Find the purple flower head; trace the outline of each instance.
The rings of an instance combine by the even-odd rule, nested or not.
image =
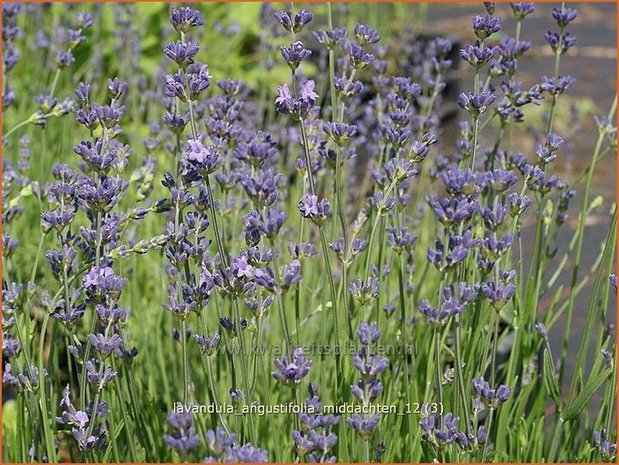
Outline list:
[[[511,2],[510,5],[515,19],[521,21],[527,16],[535,11],[535,4],[531,2]]]
[[[90,28],[93,24],[94,20],[93,16],[89,13],[84,11],[78,11],[76,15],[74,24],[76,28],[82,30]]]
[[[441,427],[441,418],[436,414],[432,414],[419,422],[420,427],[423,432],[422,435],[422,439],[440,448],[450,444],[454,443],[458,434],[459,417],[455,416],[450,412],[443,417],[443,427]]]
[[[69,48],[74,48],[81,44],[82,44],[86,41],[86,37],[84,37],[80,31],[72,30],[74,29],[69,29],[67,32],[67,42],[69,46]]]
[[[371,44],[375,44],[380,41],[380,37],[377,30],[368,25],[362,24],[357,23],[354,27],[354,33],[357,41],[359,45],[363,46]]]
[[[80,108],[75,111],[77,121],[91,131],[93,131],[99,127],[99,122],[96,111],[92,108]]]
[[[316,195],[312,195],[307,191],[298,204],[299,211],[303,217],[309,219],[320,227],[330,215],[330,209],[329,202],[323,198],[319,199]]]
[[[97,390],[101,390],[112,380],[116,377],[117,373],[110,368],[105,366],[100,362],[96,363],[94,359],[86,361],[86,369],[88,382]],[[102,365],[101,369],[98,365]]]
[[[211,77],[209,73],[208,68],[206,65],[196,63],[187,69],[187,85],[189,92],[189,100],[195,101],[199,99],[200,94],[210,86],[210,81]]]
[[[88,296],[92,299],[104,298],[109,301],[115,301],[119,298],[121,291],[127,280],[116,275],[111,267],[100,267],[94,266],[82,279],[82,283]]]
[[[320,30],[313,32],[313,36],[320,44],[324,45],[327,49],[331,50],[335,48],[338,44],[342,43],[348,36],[348,31],[344,28],[336,28],[332,30]]]
[[[504,255],[512,244],[513,236],[510,232],[500,237],[495,234],[487,231],[485,237],[480,242],[482,246],[482,252],[486,258],[494,262]]]
[[[417,234],[411,234],[406,227],[402,227],[398,230],[390,226],[387,229],[387,245],[393,249],[400,256],[402,253],[411,251],[417,239]]]
[[[200,12],[188,7],[183,7],[178,9],[172,8],[170,16],[170,20],[171,24],[176,31],[180,33],[187,33],[191,28],[205,25],[204,21]]]
[[[243,401],[245,397],[243,393],[239,388],[235,389],[231,388],[229,392],[230,398],[234,406],[235,405],[236,405]]]
[[[473,389],[476,394],[482,401],[487,408],[491,410],[495,410],[500,405],[506,402],[511,394],[511,389],[507,386],[503,384],[499,385],[496,389],[491,389],[488,383],[481,377],[472,380]]]
[[[268,453],[264,450],[247,443],[244,445],[234,445],[227,450],[222,460],[223,462],[230,463],[264,463],[269,462]]]
[[[241,184],[245,190],[250,199],[262,207],[269,207],[276,201],[280,194],[278,189],[282,182],[282,174],[270,169],[259,169],[255,178],[246,174],[241,180]]]
[[[517,217],[522,215],[522,214],[533,202],[531,198],[527,196],[520,196],[515,193],[510,193],[507,198],[510,209],[510,213],[512,217]]]
[[[399,184],[417,174],[417,170],[415,169],[412,161],[399,159],[394,158],[388,161],[378,173],[373,172],[372,175],[379,185],[386,187],[391,183],[395,183]]]
[[[575,20],[578,16],[578,10],[569,8],[562,7],[561,9],[553,8],[552,16],[555,20],[561,29],[561,30],[565,28],[568,24]]]
[[[206,178],[211,173],[215,171],[221,162],[221,156],[215,148],[211,145],[205,146],[200,139],[188,139],[187,154],[187,160],[190,164],[197,172],[201,177]]]
[[[468,44],[465,48],[460,50],[460,57],[471,65],[479,69],[481,68],[493,58],[498,50],[492,45],[481,46],[480,42],[477,40],[475,44]]]
[[[477,15],[473,15],[473,29],[476,36],[482,41],[489,37],[493,34],[497,32],[501,29],[501,23],[499,18],[494,16],[488,15],[483,16]]]
[[[107,336],[103,334],[89,334],[88,338],[93,348],[99,352],[104,359],[108,357],[115,351],[120,347],[122,342],[118,334],[114,334],[110,336]]]
[[[93,108],[100,123],[103,128],[111,129],[118,124],[119,120],[123,116],[124,112],[124,107],[114,107],[106,105],[100,106],[102,105],[93,104],[92,108]]]
[[[372,301],[378,297],[379,291],[379,280],[375,277],[369,277],[367,280],[363,281],[359,278],[355,278],[351,283],[348,289],[354,301],[360,305],[364,305]]]
[[[356,126],[345,123],[329,122],[322,126],[323,131],[328,135],[335,144],[339,146],[343,146],[348,145],[350,138],[356,135],[358,131]]]
[[[360,81],[354,81],[349,84],[348,79],[342,76],[335,76],[335,88],[337,96],[343,101],[347,101],[352,97],[360,94],[364,88],[364,84]]]
[[[257,285],[262,287],[266,289],[271,292],[276,292],[277,285],[273,271],[269,268],[257,268],[254,273],[254,281]]]
[[[492,231],[497,231],[503,223],[506,218],[509,211],[507,205],[502,204],[499,200],[495,200],[495,202],[492,208],[488,207],[483,208],[480,210],[480,214],[483,220],[486,227]]]
[[[307,102],[311,102],[313,106],[313,104],[319,95],[314,92],[315,85],[314,81],[310,80],[306,80],[301,83],[300,90],[300,97],[302,101]]]
[[[234,156],[238,159],[254,167],[259,168],[265,165],[271,165],[278,155],[277,144],[268,133],[260,131],[254,131],[248,141],[244,141],[240,142],[234,151]]]
[[[65,68],[69,66],[75,62],[75,58],[73,54],[69,51],[59,51],[56,56],[56,63],[59,68]]]
[[[373,378],[368,381],[362,379],[357,382],[357,384],[351,385],[351,391],[354,396],[360,402],[365,405],[369,404],[375,401],[378,396],[383,393],[383,385],[378,379]]]
[[[194,63],[194,58],[199,50],[199,45],[196,43],[191,41],[187,42],[178,41],[176,42],[167,44],[164,49],[164,54],[171,60],[177,63],[180,68],[184,70],[190,65]]]
[[[247,86],[242,81],[229,79],[223,79],[216,82],[217,86],[223,91],[225,95],[229,97],[233,97],[240,94],[244,94],[247,90]]]
[[[492,190],[498,193],[501,193],[505,191],[515,184],[518,180],[517,176],[513,172],[500,169],[496,169],[492,171],[486,172],[486,181]]]
[[[486,10],[489,15],[494,15],[496,6],[495,2],[483,2],[484,6]]]
[[[457,264],[461,262],[467,257],[469,252],[478,242],[473,240],[471,231],[467,230],[461,235],[450,235],[447,240],[446,244],[440,240],[436,239],[434,248],[429,247],[427,253],[427,260],[431,263],[440,271],[451,269]]]
[[[576,42],[576,38],[568,32],[560,34],[551,31],[547,31],[544,35],[545,39],[551,47],[552,51],[556,53],[565,54],[570,48],[574,46]]]
[[[274,357],[274,363],[276,370],[272,372],[272,376],[279,382],[289,387],[296,387],[309,372],[312,362],[311,360],[306,360],[303,349],[298,347],[294,352],[292,357],[285,355],[280,359]]]
[[[535,328],[537,332],[543,339],[547,339],[548,336],[547,333],[545,326],[543,323],[536,323],[535,326]]]
[[[301,278],[301,265],[300,261],[295,259],[291,263],[290,265],[284,265],[282,268],[282,280],[281,287],[283,292],[285,292],[292,286],[300,282]]]
[[[515,286],[513,282],[516,274],[515,270],[508,272],[503,270],[499,270],[498,275],[498,279],[495,281],[485,282],[481,284],[481,291],[491,302],[494,308],[498,311],[511,299],[515,292]]]
[[[174,134],[182,134],[188,122],[188,115],[183,115],[176,113],[165,112],[163,117],[163,121]]]
[[[569,75],[560,76],[555,79],[547,76],[542,76],[540,86],[542,90],[556,96],[563,94],[571,85],[573,85],[576,79]]]
[[[177,413],[173,411],[169,413],[167,418],[168,422],[174,431],[171,435],[165,434],[163,438],[167,445],[176,450],[176,452],[183,456],[196,447],[199,443],[200,439],[192,425],[193,417],[191,413]]]
[[[65,303],[64,299],[60,299],[54,307],[50,317],[58,320],[63,322],[67,327],[71,327],[79,320],[84,316],[85,312],[85,304],[68,307]]]
[[[444,185],[447,192],[454,197],[463,196],[474,197],[478,195],[485,186],[486,181],[484,173],[479,172],[468,169],[463,170],[456,168],[451,168],[441,172],[440,177]]]
[[[610,462],[614,461],[616,456],[617,450],[617,444],[609,441],[606,429],[602,429],[599,431],[594,431],[593,436],[593,443],[604,461]]]
[[[368,53],[358,44],[354,42],[348,42],[348,51],[350,63],[353,68],[358,70],[364,68],[374,60],[374,56]]]
[[[318,255],[319,253],[315,246],[310,243],[298,243],[288,242],[288,251],[292,257],[301,261],[308,258]]]
[[[465,432],[459,431],[455,433],[454,438],[454,442],[460,446],[464,450],[468,452],[474,452],[479,449],[480,445],[482,445],[486,442],[487,438],[487,434],[484,425],[480,425],[478,429],[476,435],[469,431]]]
[[[377,213],[382,216],[386,215],[392,210],[395,205],[395,198],[392,194],[385,197],[385,193],[382,191],[376,191],[369,199],[369,204],[376,209]]]
[[[546,164],[556,159],[557,157],[556,152],[563,143],[564,139],[552,133],[549,133],[544,144],[538,145],[536,151],[536,155],[541,159],[542,163]]]
[[[288,47],[282,46],[281,51],[282,56],[289,66],[292,71],[296,70],[299,66],[301,62],[307,60],[311,55],[311,51],[308,49],[306,49],[301,41],[296,41]]]
[[[113,79],[108,79],[108,94],[112,100],[118,100],[125,95],[128,89],[128,84],[117,77]]]
[[[205,433],[205,437],[206,443],[210,450],[212,454],[218,457],[224,454],[226,450],[233,446],[236,440],[236,435],[232,434],[228,435],[223,428],[217,426],[216,430],[209,430]]]
[[[358,329],[357,335],[360,341],[363,346],[370,346],[374,344],[381,336],[381,332],[377,328],[377,322],[372,322],[368,324],[367,322],[363,321],[360,325]]]
[[[39,95],[35,97],[35,102],[39,105],[41,109],[44,113],[48,113],[52,111],[56,107],[58,100],[47,95]]]
[[[109,326],[115,325],[119,323],[126,323],[127,319],[129,315],[129,311],[125,308],[122,308],[115,305],[110,307],[98,304],[95,308],[96,313],[98,318],[104,325]]]
[[[107,406],[103,403],[99,404],[93,413],[94,407],[92,403],[86,408],[86,411],[77,410],[73,405],[70,398],[70,388],[68,384],[64,390],[59,405],[62,409],[61,416],[56,418],[56,422],[72,427],[72,433],[78,444],[80,451],[88,451],[103,446],[107,431],[103,423],[92,428],[90,423],[95,420],[97,416],[102,417],[107,413]],[[88,435],[88,430],[92,430],[92,434]]]
[[[441,326],[445,324],[454,316],[463,312],[467,304],[476,297],[476,292],[472,286],[467,286],[464,282],[457,285],[452,284],[443,290],[442,300],[440,309],[431,306],[427,299],[423,299],[419,305],[419,310],[428,320],[432,324],[436,326]]]
[[[466,198],[444,198],[440,200],[434,195],[433,195],[428,198],[428,202],[439,221],[446,226],[457,224],[467,223],[478,210],[479,208],[477,201]]]
[[[315,84],[313,80],[304,80],[300,86],[300,97],[295,99],[292,96],[287,85],[277,86],[278,96],[275,101],[275,105],[278,112],[291,115],[296,120],[304,119],[313,107],[319,95],[314,92]]]
[[[437,142],[437,139],[435,135],[431,133],[425,133],[420,140],[415,140],[411,146],[408,156],[416,163],[421,163],[426,157],[429,151],[431,146]]]
[[[492,92],[488,91],[483,91],[477,95],[470,92],[465,92],[461,93],[458,99],[458,105],[462,108],[468,111],[472,118],[476,119],[487,110],[488,106],[492,104],[496,98]]]
[[[377,426],[381,418],[379,414],[374,415],[367,418],[354,413],[350,418],[346,419],[346,423],[356,431],[363,439],[368,440]]]
[[[305,9],[301,9],[293,18],[291,12],[286,10],[282,11],[274,11],[273,16],[277,22],[283,26],[287,31],[295,33],[295,34],[301,32],[305,25],[309,23],[313,18],[312,13]]]
[[[362,345],[361,349],[352,357],[354,366],[360,373],[363,378],[367,380],[374,378],[386,370],[389,364],[389,362],[387,358],[380,355],[375,355],[370,352],[371,346]]]

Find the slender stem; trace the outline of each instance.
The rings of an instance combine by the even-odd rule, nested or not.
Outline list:
[[[54,464],[56,461],[56,453],[54,444],[52,431],[50,427],[47,406],[47,397],[45,387],[44,369],[43,356],[48,323],[50,318],[48,313],[46,313],[43,320],[39,341],[38,362],[38,375],[39,393],[38,398],[41,411],[41,416],[44,439],[47,452],[48,460]]]
[[[594,150],[590,169],[586,179],[582,203],[579,216],[578,227],[578,237],[571,280],[571,289],[574,289],[578,281],[584,240],[584,233],[586,214],[589,204],[591,186],[596,166],[605,136],[604,131],[600,131]],[[562,352],[566,351],[570,333],[571,323],[575,300],[575,292],[570,292],[565,326],[565,330],[562,347]],[[570,385],[569,398],[573,398],[579,376],[575,374]],[[614,118],[617,107],[617,97],[616,95],[608,115],[609,122]],[[560,382],[562,381],[564,372],[564,364],[562,364],[560,371]]]
[[[20,128],[30,123],[30,118],[28,119],[23,121],[19,123],[12,128],[3,135],[4,138],[8,138],[11,134]]]
[[[455,342],[456,358],[455,363],[457,379],[457,383],[459,388],[465,415],[465,427],[468,429],[470,425],[470,417],[468,405],[469,401],[466,391],[461,361],[463,360],[462,356],[461,339],[460,315],[455,315]]]
[[[187,351],[186,330],[186,320],[184,317],[181,321],[181,339],[183,371],[184,388],[183,391],[183,404],[187,405],[188,400],[189,388],[189,372]]]
[[[491,361],[491,380],[490,384],[494,387],[496,382],[496,360],[498,343],[499,329],[499,320],[500,322],[499,312],[495,312],[495,321],[493,337],[493,351]]]
[[[479,117],[475,117],[474,119],[473,128],[472,154],[471,159],[470,168],[473,169],[475,165],[475,161],[476,157],[478,141],[479,131]]]
[[[286,344],[286,348],[288,353],[292,353],[292,342],[289,331],[284,302],[283,296],[279,288],[277,292],[277,297],[278,307],[282,328],[284,335]],[[278,273],[279,269],[278,258],[277,260],[276,252],[273,255],[273,265],[275,269],[275,273]],[[273,240],[271,240],[271,246],[274,251],[275,249],[275,244]]]
[[[54,94],[56,89],[61,71],[60,68],[58,68],[55,73],[52,84],[50,92],[50,97],[53,97]]]

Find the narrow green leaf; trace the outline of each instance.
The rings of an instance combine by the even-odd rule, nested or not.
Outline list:
[[[561,405],[561,391],[558,383],[558,379],[551,359],[552,355],[550,351],[546,350],[543,356],[543,379],[544,385],[549,395],[558,407]]]
[[[596,377],[592,379],[587,383],[582,391],[575,399],[569,402],[562,414],[562,421],[572,420],[578,417],[578,416],[586,407],[597,390],[601,387],[604,382],[612,373],[612,368],[608,368]]]

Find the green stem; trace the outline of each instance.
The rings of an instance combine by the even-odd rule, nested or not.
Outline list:
[[[590,169],[586,179],[581,210],[580,211],[577,232],[578,237],[571,279],[571,289],[574,289],[578,280],[584,240],[584,233],[586,214],[589,204],[590,198],[591,186],[595,169],[605,136],[605,132],[600,130],[594,151]],[[562,347],[562,353],[566,352],[568,342],[570,334],[571,322],[575,300],[575,293],[570,291],[569,301],[566,318],[565,329]],[[569,391],[569,398],[573,398],[579,377],[578,372],[572,379]],[[613,121],[617,107],[617,97],[616,95],[608,115],[608,120]],[[564,363],[561,367],[560,382],[562,381],[564,372]]]
[[[184,388],[183,389],[183,404],[187,406],[189,391],[189,376],[188,357],[187,352],[186,329],[186,320],[184,317],[181,321],[181,345],[182,355]]]
[[[45,387],[44,369],[43,356],[48,322],[49,324],[49,314],[46,313],[43,320],[39,341],[38,362],[39,401],[45,446],[47,451],[48,460],[52,463],[56,463],[56,453],[53,438],[53,434],[49,422],[47,404],[47,397]]]

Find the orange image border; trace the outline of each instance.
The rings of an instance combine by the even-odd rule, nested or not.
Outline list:
[[[7,3],[82,3],[86,4],[95,3],[184,3],[188,4],[197,3],[263,3],[264,0],[245,0],[241,1],[219,0],[202,1],[198,0],[187,0],[180,2],[174,2],[155,0],[93,0],[89,1],[79,0],[53,1],[37,0],[26,1],[20,0],[8,2],[0,0],[0,4]],[[435,0],[431,1],[405,0],[396,1],[390,0],[362,0],[356,1],[334,0],[330,3],[392,3],[415,4],[425,3],[432,4],[482,4],[480,0]],[[606,3],[617,5],[615,23],[619,26],[619,1],[593,0],[582,1],[572,0],[565,0],[566,4]],[[4,447],[3,426],[2,422],[3,394],[0,389],[0,464],[4,463]],[[616,318],[617,324],[615,330],[615,365],[619,360],[619,344],[617,344],[617,327],[619,327],[619,299],[616,299]],[[619,163],[616,167],[615,180],[615,196],[616,208],[619,208]],[[619,401],[615,402],[616,416],[615,425],[619,431]],[[297,3],[317,4],[328,3],[323,0],[302,0]],[[619,93],[619,60],[616,60],[616,77],[617,93]],[[561,2],[554,0],[536,0],[535,4],[556,4]],[[619,51],[619,27],[616,28],[615,47]],[[0,111],[0,140],[2,139],[3,117],[4,112]],[[618,377],[615,395],[616,401],[619,397],[619,379]],[[138,462],[142,464],[176,463],[174,462]],[[284,4],[289,2],[266,0],[269,3],[280,3]],[[3,148],[0,144],[0,161],[3,156]],[[617,264],[615,273],[619,276],[619,262]],[[2,53],[3,42],[0,41],[0,56]],[[0,234],[4,228],[0,218]],[[0,191],[4,180],[0,176]],[[500,0],[495,3],[510,3],[504,0]],[[4,262],[0,261],[0,274]],[[619,237],[617,237],[617,248],[619,251]],[[133,462],[121,462],[126,465],[133,464]],[[290,462],[270,462],[274,463],[285,463],[294,465]],[[619,434],[615,430],[615,441]],[[357,464],[365,462],[348,462],[352,464]],[[0,74],[0,86],[2,83],[2,74]],[[2,12],[0,8],[0,21],[2,18]],[[0,307],[2,304],[2,298],[0,294]],[[2,374],[2,366],[0,366],[0,377]],[[0,109],[2,109],[2,103],[0,99]],[[0,214],[2,211],[2,205],[0,205]],[[0,333],[0,343],[3,337]],[[619,463],[619,453],[616,461]],[[4,247],[0,243],[0,250]],[[410,462],[397,462],[401,464]],[[512,465],[510,462],[501,462],[505,463]],[[9,463],[20,463],[18,462],[5,462]],[[465,462],[474,464],[477,462]]]

